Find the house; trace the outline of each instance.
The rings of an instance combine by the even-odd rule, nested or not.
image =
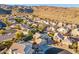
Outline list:
[[[79,46],[79,38],[77,38],[65,36],[63,41],[61,42],[64,44],[69,47],[70,44],[71,46],[73,42],[78,42],[78,48]]]
[[[18,26],[18,23],[15,23],[11,25],[10,28],[12,28],[12,29],[16,27],[17,24]]]
[[[33,36],[33,38],[37,39],[38,38],[42,35],[39,33],[35,33]]]
[[[66,34],[68,31],[69,30],[63,27],[61,27],[57,29],[58,32],[64,34]]]
[[[72,24],[72,29],[73,29],[77,28],[77,25],[76,24]]]
[[[42,45],[43,44],[53,44],[53,42],[51,38],[45,33],[46,34],[36,33],[35,34],[33,37],[33,40],[38,43]]]
[[[55,28],[51,26],[49,27],[48,28],[47,26],[46,31],[51,32],[49,31],[55,32]]]
[[[71,29],[72,29],[72,25],[71,24],[67,24],[66,27],[66,28]]]
[[[15,23],[17,22],[13,19],[9,19],[8,22]]]
[[[46,34],[41,34],[41,37],[40,37],[42,40],[41,44],[47,44],[48,45],[53,44],[53,39],[52,41],[51,37],[47,36],[49,35],[45,33]]]
[[[63,25],[62,21],[61,23],[60,21],[57,25],[58,27],[62,27]]]
[[[79,36],[78,38],[70,37],[70,40],[71,38],[73,42],[77,42],[78,44],[78,49],[79,47]]]
[[[32,8],[28,8],[23,11],[27,13],[32,13],[33,11],[33,9]]]
[[[57,24],[54,22],[51,23],[52,26],[56,26]]]
[[[32,27],[37,27],[37,25],[38,24],[34,23],[33,22]]]
[[[73,40],[67,36],[64,36],[64,40],[62,40],[62,44],[67,46],[68,48],[70,44],[71,46],[73,41]]]
[[[20,24],[20,26],[22,30],[29,29],[30,27],[29,26],[24,24]]]
[[[75,28],[77,29],[73,29],[71,32],[71,35],[74,37],[79,37],[79,28]]]
[[[45,21],[43,22],[47,25],[49,25],[49,22]]]
[[[29,29],[25,30],[22,31],[24,35],[28,35],[29,33],[28,34]]]
[[[64,36],[63,35],[59,33],[55,33],[53,37],[53,41],[54,40],[58,42],[61,42],[59,41],[64,39]]]
[[[16,11],[19,12],[31,13],[33,12],[33,9],[31,8],[27,8],[29,9],[25,8],[25,9],[20,8]]]
[[[36,22],[40,22],[41,19],[39,17],[35,17],[33,21]]]
[[[37,42],[35,43],[40,44],[42,40],[40,37],[42,35],[39,33],[35,33],[33,36],[33,40],[32,38],[33,42]]]

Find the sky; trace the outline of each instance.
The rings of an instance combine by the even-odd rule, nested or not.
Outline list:
[[[51,6],[64,7],[79,7],[79,4],[8,4],[11,5],[18,5],[31,6]]]
[[[23,5],[34,6],[41,6],[39,5],[44,6],[51,6],[64,7],[79,7],[79,0],[0,0],[0,4],[4,4],[15,5],[16,4],[21,5],[25,4]]]
[[[29,5],[37,6],[52,6],[63,7],[79,7],[79,4],[31,4]],[[30,4],[26,4],[28,5]]]
[[[52,6],[64,7],[79,7],[79,4],[52,4]]]

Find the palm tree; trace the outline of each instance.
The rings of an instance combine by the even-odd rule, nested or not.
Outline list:
[[[78,42],[74,42],[73,41],[72,46],[76,53],[77,51],[78,53]]]

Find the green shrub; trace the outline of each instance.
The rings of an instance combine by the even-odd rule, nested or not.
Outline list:
[[[32,40],[33,36],[34,35],[29,35],[24,38],[22,39],[26,42],[30,40]]]
[[[16,22],[21,23],[23,22],[23,19],[19,18],[15,18]]]

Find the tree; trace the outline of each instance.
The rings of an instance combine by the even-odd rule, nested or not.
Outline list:
[[[0,34],[5,34],[5,30],[0,30]]]
[[[30,29],[28,32],[28,35],[33,35],[33,33]]]
[[[16,25],[15,28],[21,30],[21,29],[20,25]]]
[[[6,48],[10,48],[10,46],[11,46],[13,42],[10,40],[6,41],[4,41],[0,42],[0,51]]]
[[[78,50],[77,51],[78,47],[78,42],[73,42],[72,44],[73,50],[74,48],[76,53]]]
[[[33,36],[34,35],[29,35],[24,38],[22,39],[26,42],[30,40],[32,40]]]
[[[15,38],[18,39],[22,39],[23,35],[24,35],[23,32],[18,31],[18,32],[15,33]]]
[[[13,42],[10,40],[6,41],[4,41],[3,44],[5,46],[8,48],[12,45]]]
[[[37,28],[38,31],[43,32],[45,30],[46,26],[47,25],[41,24],[39,24]]]
[[[28,35],[22,39],[25,41],[25,42],[31,40],[32,40],[34,32],[30,30],[29,29]]]
[[[9,22],[7,18],[4,18],[3,21],[7,26],[9,26],[13,23]]]
[[[32,29],[31,31],[34,35],[37,31],[37,29]]]
[[[37,25],[32,24],[31,27],[33,28],[37,28]]]
[[[72,45],[69,45],[69,46],[70,49],[74,49],[76,53],[77,51],[78,53],[78,42],[72,42]]]
[[[3,21],[5,23],[7,23],[7,18],[4,18]]]
[[[22,23],[27,24],[27,21],[25,20],[22,21],[24,22]]]
[[[23,22],[23,19],[19,18],[15,18],[16,22],[21,23]]]
[[[54,33],[49,33],[48,36],[53,37],[54,35]]]

